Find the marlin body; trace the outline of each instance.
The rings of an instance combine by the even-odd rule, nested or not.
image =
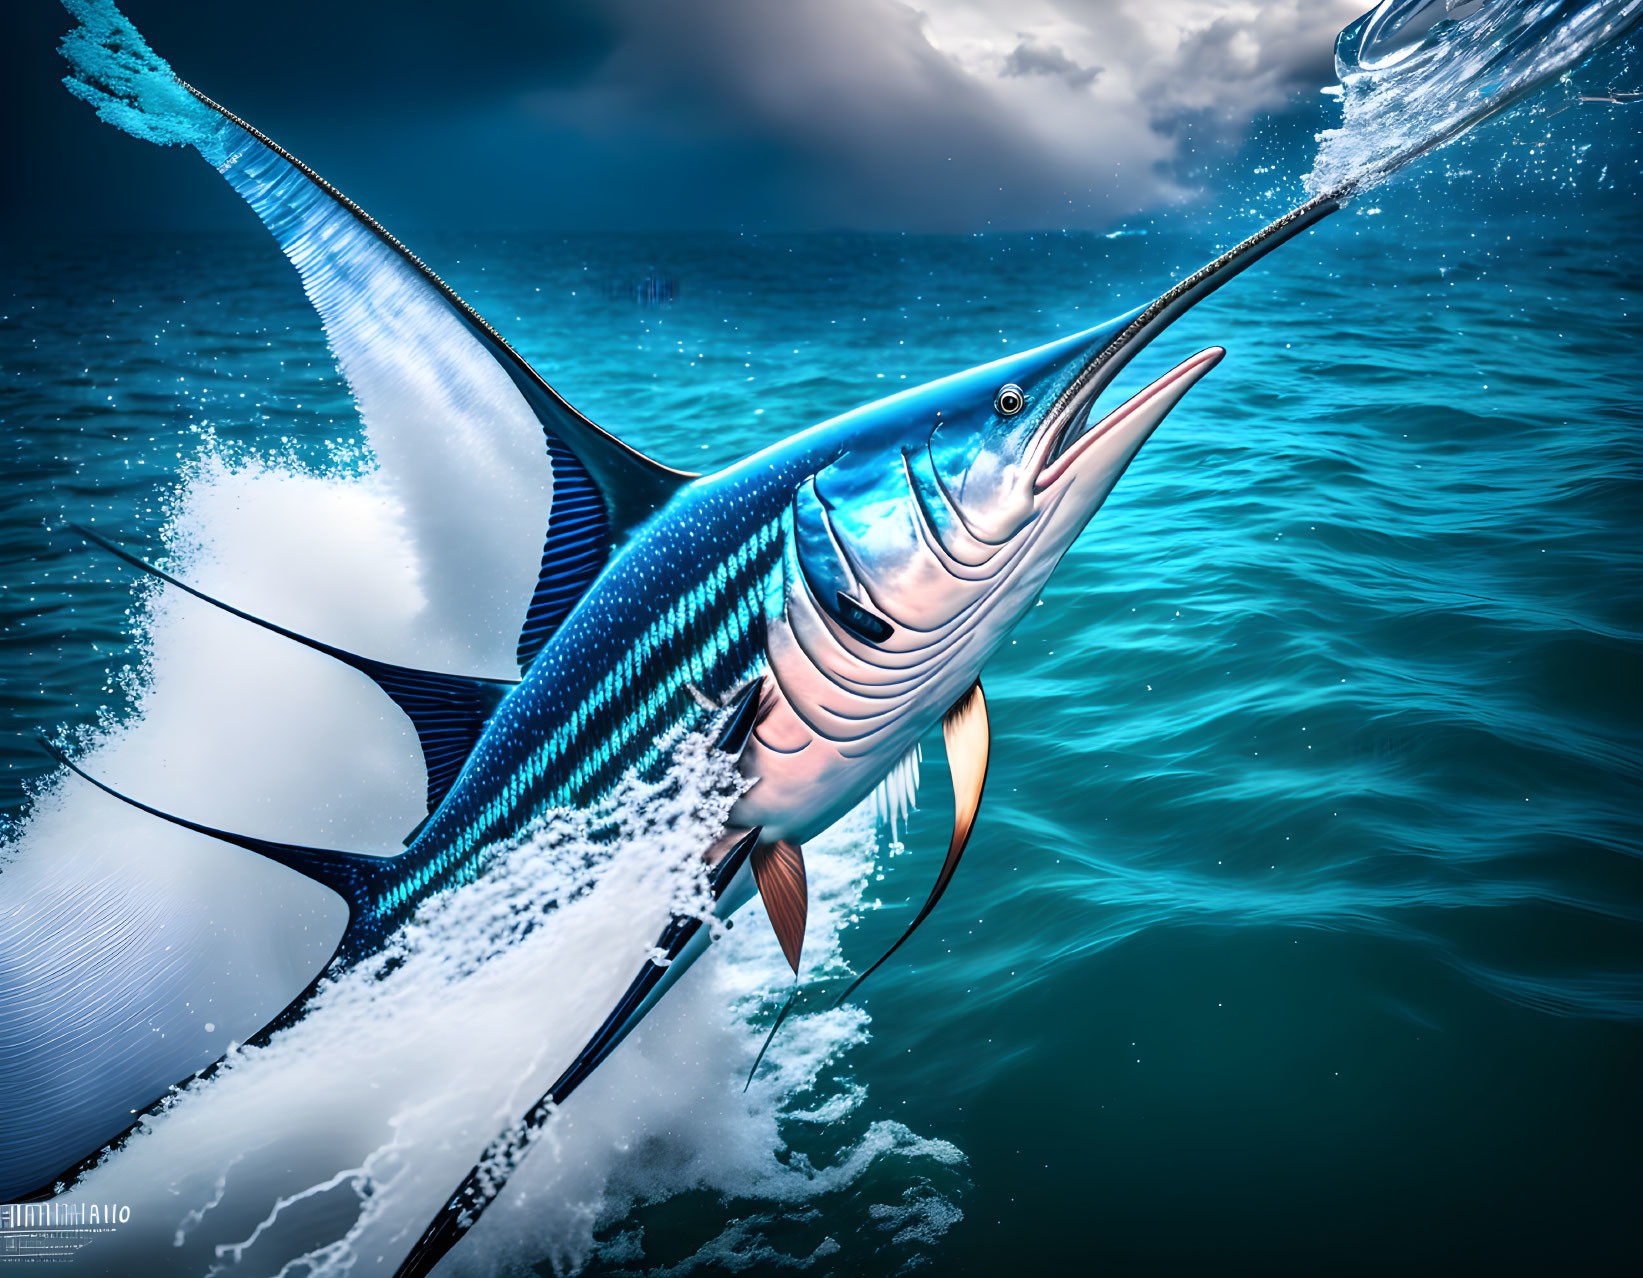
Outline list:
[[[760,894],[792,968],[800,966],[807,903],[802,845],[884,784],[905,786],[907,756],[939,722],[955,780],[955,826],[933,891],[901,941],[930,913],[958,865],[980,806],[990,745],[980,674],[1159,422],[1224,353],[1217,347],[1196,354],[1111,411],[1093,412],[1097,399],[1127,362],[1178,316],[1251,263],[1338,207],[1345,190],[1309,201],[1138,310],[1102,325],[844,413],[710,476],[688,475],[645,458],[579,414],[484,321],[362,210],[260,132],[175,78],[111,5],[76,4],[82,24],[65,39],[73,90],[128,132],[196,147],[258,214],[296,267],[366,420],[391,413],[424,425],[429,439],[489,449],[501,435],[536,434],[553,480],[540,574],[518,641],[518,683],[398,667],[298,634],[209,597],[92,533],[83,534],[145,572],[350,665],[376,682],[416,725],[427,766],[429,817],[391,858],[282,843],[210,827],[117,794],[144,812],[264,855],[327,885],[347,902],[350,917],[329,972],[375,955],[424,902],[477,876],[497,850],[555,813],[596,804],[629,775],[659,775],[686,734],[703,734],[736,759],[747,784],[719,841],[701,850],[720,917]],[[417,1244],[400,1273],[427,1273],[492,1200],[555,1107],[606,1057],[710,941],[703,918],[675,918],[615,1009],[542,1099],[496,1139]],[[259,1037],[299,1016],[319,977]]]

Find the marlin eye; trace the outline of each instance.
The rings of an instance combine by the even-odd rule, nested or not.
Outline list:
[[[1025,406],[1025,396],[1020,387],[1014,384],[1006,384],[998,392],[995,402],[995,406],[999,414],[1007,417],[1017,415]]]

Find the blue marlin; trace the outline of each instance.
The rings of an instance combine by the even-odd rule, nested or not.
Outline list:
[[[1141,307],[1114,320],[843,413],[710,475],[693,475],[647,458],[580,414],[438,277],[353,202],[261,132],[178,79],[110,5],[70,0],[81,24],[65,40],[73,90],[130,133],[196,147],[267,226],[299,274],[362,413],[409,412],[477,438],[527,422],[540,435],[552,482],[538,584],[523,608],[516,683],[406,668],[359,655],[232,608],[87,531],[83,533],[143,571],[350,665],[377,683],[416,726],[426,763],[428,815],[393,857],[300,846],[208,826],[118,794],[143,812],[236,845],[319,881],[346,902],[349,920],[330,965],[259,1036],[262,1040],[300,1014],[321,979],[379,952],[423,902],[475,879],[498,850],[537,824],[608,797],[625,776],[660,776],[680,739],[698,733],[735,758],[747,782],[721,838],[701,850],[719,918],[759,895],[794,973],[800,966],[807,910],[803,845],[891,779],[940,723],[955,783],[955,823],[933,891],[897,946],[931,913],[960,861],[980,809],[991,743],[981,673],[1160,422],[1225,353],[1217,346],[1190,356],[1121,404],[1097,412],[1097,401],[1125,365],[1180,315],[1262,256],[1339,207],[1344,190],[1308,201]],[[425,1274],[478,1217],[549,1117],[708,946],[713,931],[693,916],[673,920],[609,1017],[540,1101],[498,1137],[416,1246],[401,1273]],[[111,794],[116,792],[58,753],[61,762]]]

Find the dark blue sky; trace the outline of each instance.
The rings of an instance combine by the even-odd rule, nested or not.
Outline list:
[[[895,0],[405,0],[389,5],[348,0],[217,1],[125,0],[122,9],[181,76],[263,129],[395,228],[645,228],[965,230],[1108,225],[1138,210],[1191,195],[1204,155],[1236,144],[1270,112],[1307,98],[1329,79],[1331,35],[1359,5],[1352,0],[1271,0],[1263,4],[1173,0],[938,0],[915,10]],[[70,18],[54,0],[11,0],[0,19],[0,86],[9,128],[0,218],[11,231],[245,227],[245,214],[193,155],[155,148],[115,132],[63,89],[56,45]]]

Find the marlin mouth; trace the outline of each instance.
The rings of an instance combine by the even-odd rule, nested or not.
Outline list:
[[[1050,488],[1075,468],[1079,460],[1093,450],[1101,440],[1119,434],[1128,435],[1132,454],[1194,384],[1221,361],[1226,352],[1222,347],[1210,347],[1185,360],[1106,415],[1092,427],[1084,429],[1093,399],[1082,406],[1066,426],[1053,437],[1056,443],[1035,479],[1034,491],[1040,493]]]
[[[1154,301],[1124,317],[1123,327],[1103,344],[1059,394],[1043,419],[1050,426],[1038,460],[1041,473],[1056,464],[1093,431],[1086,430],[1094,402],[1131,359],[1175,320],[1269,252],[1338,209],[1351,193],[1346,187],[1317,196],[1291,210],[1162,293]],[[1136,399],[1149,396],[1203,357],[1196,356],[1142,392]],[[1128,404],[1100,421],[1094,431],[1106,431],[1115,418],[1129,408]],[[1214,360],[1200,369],[1199,376],[1213,366]]]

